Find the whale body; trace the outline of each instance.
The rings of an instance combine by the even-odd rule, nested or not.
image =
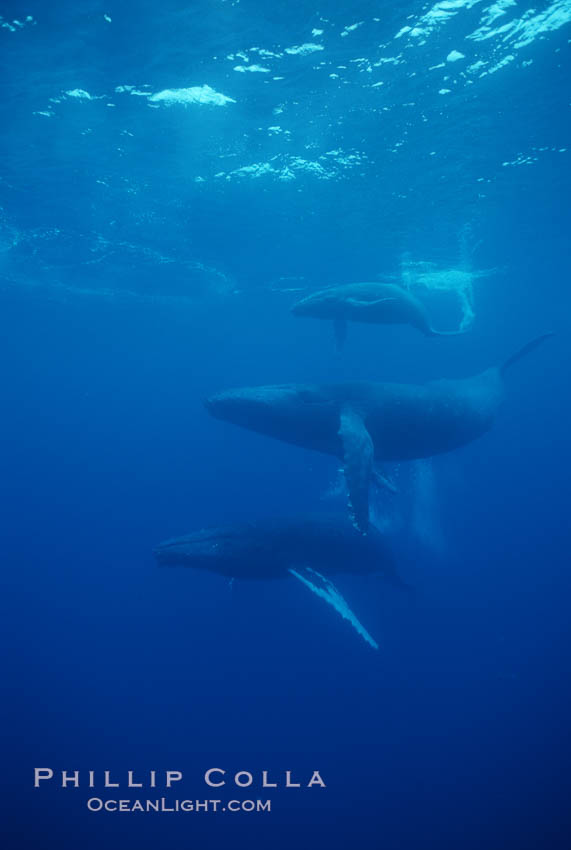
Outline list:
[[[465,331],[438,331],[432,328],[428,312],[420,300],[403,288],[395,284],[375,282],[365,282],[336,286],[315,292],[296,303],[291,309],[294,315],[334,321],[335,335],[338,349],[343,347],[346,338],[348,321],[376,324],[409,324],[428,336],[442,336],[455,335]]]
[[[494,367],[469,378],[452,380],[442,379],[419,385],[391,383],[355,382],[327,385],[282,385],[235,389],[212,396],[204,401],[208,411],[215,417],[289,443],[335,456],[342,460],[348,488],[352,518],[359,529],[365,533],[368,527],[368,493],[375,462],[420,459],[454,450],[479,438],[491,428],[503,397],[503,379],[507,369],[552,334],[546,334],[529,343],[499,367]]]
[[[154,555],[161,566],[186,567],[210,571],[232,579],[261,580],[294,577],[343,616],[372,647],[378,648],[377,644],[355,616],[329,577],[344,573],[359,575],[379,574],[395,586],[410,589],[397,575],[392,551],[385,537],[374,527],[366,537],[359,533],[345,517],[325,515],[299,518],[273,518],[225,527],[209,528],[165,541],[155,548]]]
[[[165,541],[157,546],[153,552],[160,565],[187,567],[210,571],[229,578],[252,580],[276,579],[289,577],[291,567],[310,567],[327,576],[348,573],[362,575],[379,573],[398,584],[392,550],[384,536],[374,527],[366,537],[358,533],[346,517],[330,515],[293,518],[270,518],[224,527],[208,528]]]

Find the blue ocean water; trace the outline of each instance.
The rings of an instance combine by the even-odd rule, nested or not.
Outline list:
[[[571,349],[569,342],[570,0],[311,3],[307,0],[165,0],[157,2],[3,0],[1,7],[0,271],[2,394],[4,733],[3,799],[10,804],[3,847],[346,848],[561,848],[569,846],[569,608]],[[373,520],[395,543],[401,575],[416,589],[412,599],[374,577],[346,576],[335,582],[381,648],[373,651],[342,618],[295,581],[239,583],[194,570],[158,569],[151,551],[159,541],[206,526],[245,522],[263,516],[346,510],[336,461],[211,419],[201,403],[210,393],[240,385],[351,380],[416,382],[469,375],[501,362],[530,339],[549,330],[557,335],[510,371],[502,411],[490,434],[448,455],[387,468],[400,492],[375,496]],[[292,317],[292,303],[315,289],[362,279],[398,282],[425,302],[439,329],[467,328],[462,336],[432,339],[407,326],[351,325],[345,350],[336,352],[329,323]],[[254,772],[253,789],[215,789],[214,797],[272,798],[272,813],[97,813],[86,810],[88,770],[120,777],[120,798],[157,796],[125,788],[127,771],[182,770],[185,786],[158,796],[211,799],[202,776],[211,767]],[[264,769],[281,778],[288,769],[304,782],[319,769],[327,788],[263,790],[258,779]],[[80,788],[56,787],[62,770],[81,772]],[[33,789],[35,767],[52,768],[56,778]],[[98,786],[95,796],[119,796]]]

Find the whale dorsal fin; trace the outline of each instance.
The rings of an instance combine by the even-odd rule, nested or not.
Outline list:
[[[348,406],[341,411],[340,420],[339,435],[342,441],[344,470],[349,495],[349,499],[353,522],[361,532],[366,533],[369,521],[369,484],[372,472],[374,456],[374,445],[371,437],[360,414]]]

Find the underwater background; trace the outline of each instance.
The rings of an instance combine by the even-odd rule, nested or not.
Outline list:
[[[1,121],[0,158],[1,485],[3,533],[4,785],[6,848],[216,848],[562,848],[570,845],[570,545],[570,105],[571,1],[443,0],[435,3],[206,0],[148,2],[3,0],[0,6]],[[492,432],[463,449],[426,461],[391,466],[400,493],[376,496],[374,521],[394,541],[400,574],[416,588],[412,599],[374,577],[342,576],[337,584],[381,647],[376,653],[340,618],[294,581],[233,583],[205,572],[158,568],[151,552],[159,541],[206,526],[322,510],[346,512],[337,461],[233,428],[208,416],[201,401],[213,392],[241,385],[362,379],[411,382],[466,376],[501,362],[530,339],[549,330],[557,335],[510,372],[504,406]],[[323,775],[327,789],[224,792],[226,797],[272,797],[271,814],[94,814],[85,809],[86,789],[33,788],[33,767],[73,770],[182,770],[187,783],[175,796],[213,798],[201,779],[207,767]],[[321,287],[361,280],[389,280],[405,286],[426,303],[438,329],[467,328],[459,337],[429,339],[407,326],[352,325],[344,352],[336,352],[329,323],[294,318],[289,309],[298,298]]]

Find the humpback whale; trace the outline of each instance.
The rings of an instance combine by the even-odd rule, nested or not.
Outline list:
[[[429,336],[446,336],[464,333],[464,331],[438,331],[432,328],[428,313],[423,303],[405,289],[395,284],[372,282],[363,282],[332,287],[313,293],[295,304],[292,308],[293,315],[329,320],[333,320],[337,347],[342,348],[346,338],[348,321],[376,324],[409,324]]]
[[[356,382],[327,385],[282,385],[235,389],[214,395],[205,400],[205,406],[213,416],[282,441],[335,456],[342,460],[348,489],[351,515],[356,526],[364,533],[368,530],[369,506],[369,484],[373,475],[375,462],[420,459],[447,452],[472,442],[490,430],[503,397],[503,381],[506,371],[522,357],[536,348],[552,334],[547,333],[529,342],[501,365],[464,379],[440,379],[421,385],[390,383]]]
[[[408,588],[396,573],[393,554],[384,536],[373,527],[367,536],[361,535],[345,517],[324,515],[299,518],[272,518],[245,524],[202,530],[180,537],[167,540],[155,548],[154,553],[159,565],[188,567],[211,571],[232,579],[277,579],[292,576],[335,608],[359,633],[371,645],[378,648],[376,643],[356,618],[339,592],[328,577],[343,573],[363,575],[380,574],[393,585]]]

